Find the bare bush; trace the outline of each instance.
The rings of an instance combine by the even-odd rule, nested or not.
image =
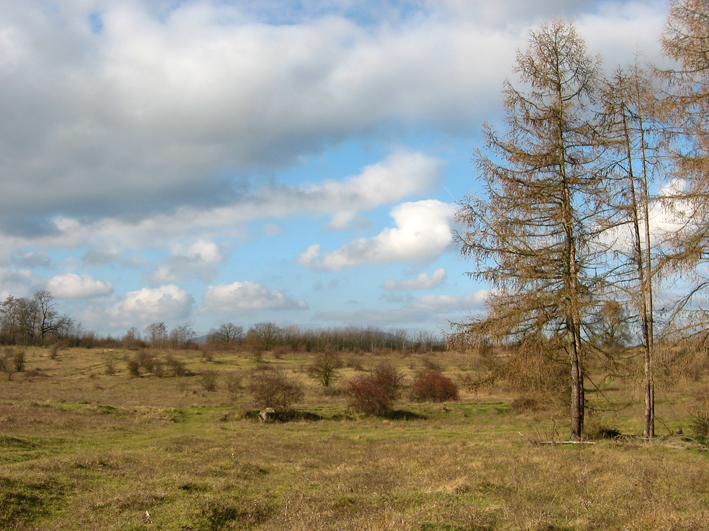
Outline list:
[[[113,356],[108,356],[105,360],[104,362],[105,370],[104,369],[105,374],[110,376],[115,375],[116,371],[116,358]]]
[[[320,382],[325,387],[329,387],[331,383],[335,380],[337,371],[342,366],[342,362],[339,355],[333,351],[326,351],[316,355],[313,362],[307,367],[307,371],[308,375]]]
[[[7,374],[8,381],[12,380],[12,376],[15,371],[16,366],[14,362],[14,349],[7,347],[4,350],[3,356],[0,359],[0,369]]]
[[[250,391],[257,407],[264,408],[271,408],[282,411],[290,409],[291,405],[298,402],[304,398],[304,391],[301,384],[287,377],[283,372],[277,371],[260,371],[252,373],[250,387]]]
[[[64,340],[58,341],[52,344],[50,348],[49,358],[53,360],[57,359],[59,352],[68,348],[68,342]]]
[[[185,363],[180,360],[173,355],[169,353],[165,360],[166,364],[171,369],[172,375],[176,377],[180,377],[185,376],[187,372],[186,368]]]
[[[524,396],[516,398],[511,402],[510,406],[513,411],[518,414],[530,412],[535,412],[544,408],[537,399],[529,397]]]
[[[409,395],[411,400],[423,402],[442,402],[459,400],[459,393],[458,386],[450,379],[446,377],[439,371],[427,371],[418,375],[414,381],[409,391]]]
[[[424,357],[422,363],[426,371],[435,371],[442,372],[443,368],[439,362],[434,359],[429,357]]]
[[[6,354],[8,358],[8,363],[10,363],[15,372],[24,372],[26,363],[26,350],[23,348],[6,348]]]
[[[381,386],[392,401],[398,399],[404,383],[404,376],[393,364],[387,361],[382,361],[376,366],[372,372],[372,378]]]
[[[133,358],[126,361],[128,371],[130,375],[134,377],[138,377],[142,374],[140,372],[141,365],[139,360]]]
[[[199,376],[199,381],[205,391],[210,392],[216,392],[218,385],[219,373],[215,370],[207,370],[202,372]]]
[[[227,390],[232,400],[236,401],[240,394],[243,389],[243,374],[239,372],[230,372],[225,375],[224,379]]]
[[[211,345],[206,344],[201,347],[200,351],[201,355],[200,357],[202,362],[213,362],[215,353]]]

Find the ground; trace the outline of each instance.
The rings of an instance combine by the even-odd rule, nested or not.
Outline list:
[[[0,528],[28,530],[206,530],[229,529],[280,530],[657,530],[705,530],[709,515],[709,456],[702,439],[689,434],[696,397],[707,386],[700,377],[658,391],[658,441],[642,443],[642,406],[637,381],[612,382],[600,393],[591,393],[588,433],[613,437],[576,445],[538,444],[568,440],[567,411],[551,403],[541,409],[520,407],[519,395],[499,384],[473,393],[463,385],[480,367],[472,354],[349,353],[331,392],[306,375],[311,355],[291,352],[265,355],[260,365],[244,352],[214,353],[211,361],[199,352],[172,352],[192,375],[158,377],[145,371],[133,378],[126,367],[137,352],[105,349],[62,349],[53,360],[48,349],[28,349],[25,370],[0,381]],[[383,360],[392,362],[411,380],[416,371],[434,364],[461,386],[461,401],[441,404],[398,402],[388,418],[364,417],[347,412],[345,395],[337,391],[345,380]],[[246,385],[252,370],[266,370],[276,366],[307,387],[304,400],[295,406],[302,415],[289,422],[263,423],[255,418],[248,390],[228,391],[226,374],[242,374]],[[199,374],[217,371],[217,391],[206,391]]]

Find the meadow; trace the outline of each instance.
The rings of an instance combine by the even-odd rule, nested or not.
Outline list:
[[[589,397],[588,444],[547,444],[568,441],[568,412],[564,405],[540,396],[523,399],[503,383],[478,388],[468,384],[483,369],[475,354],[447,352],[421,354],[389,352],[347,354],[333,386],[326,388],[306,373],[313,356],[297,352],[265,353],[259,362],[243,352],[176,351],[168,354],[184,365],[184,377],[161,371],[130,373],[130,362],[136,351],[74,348],[58,351],[28,347],[23,371],[0,376],[0,529],[37,530],[415,530],[419,531],[534,530],[706,530],[709,519],[709,458],[704,437],[691,433],[706,385],[705,375],[681,378],[657,391],[658,439],[646,445],[642,440],[642,397],[639,381],[611,379]],[[347,380],[367,371],[384,359],[395,365],[409,383],[422,368],[435,367],[460,385],[460,400],[446,403],[411,402],[404,396],[384,418],[350,412],[342,387]],[[247,388],[250,375],[277,368],[303,384],[306,394],[295,407],[298,414],[288,422],[261,422]]]

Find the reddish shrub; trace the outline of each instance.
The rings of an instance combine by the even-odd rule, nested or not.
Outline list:
[[[457,385],[450,379],[442,375],[440,371],[428,371],[418,375],[411,387],[409,393],[410,399],[416,401],[442,402],[458,400],[459,398]]]
[[[349,407],[355,411],[369,415],[385,415],[390,409],[392,400],[382,382],[371,376],[361,376],[348,382],[346,389],[349,399]]]

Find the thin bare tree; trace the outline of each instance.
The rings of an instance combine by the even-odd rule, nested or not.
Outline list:
[[[655,359],[655,337],[654,278],[656,274],[653,235],[650,212],[657,199],[650,195],[650,180],[656,170],[661,167],[657,137],[664,127],[657,120],[657,89],[649,75],[636,64],[627,70],[619,68],[607,84],[603,93],[603,115],[608,126],[605,135],[610,154],[616,193],[611,194],[609,204],[617,215],[613,220],[620,236],[619,242],[615,247],[616,260],[613,277],[615,287],[619,288],[619,299],[625,294],[630,296],[632,306],[636,307],[640,328],[641,347],[643,351],[645,380],[644,387],[645,410],[644,415],[644,437],[647,442],[654,437],[655,405],[654,363]]]

